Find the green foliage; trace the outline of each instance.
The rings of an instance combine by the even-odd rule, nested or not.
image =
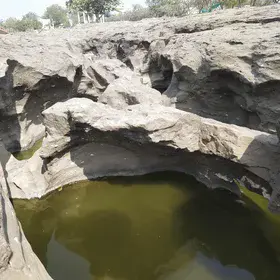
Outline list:
[[[66,2],[66,5],[69,10],[91,12],[97,15],[101,15],[114,10],[117,8],[120,3],[120,0],[70,0]]]
[[[117,15],[110,16],[107,20],[108,21],[136,21],[141,20],[145,18],[149,18],[153,16],[150,10],[150,9],[142,7],[141,5],[133,5],[133,6],[132,10],[129,10],[122,13],[120,13]]]
[[[205,9],[209,9],[213,1],[211,0],[196,0],[194,3],[196,8],[200,11],[204,8]]]
[[[35,142],[35,143],[30,149],[23,151],[14,153],[13,156],[18,160],[23,160],[30,159],[39,148],[41,148],[43,140],[43,138],[39,140]]]
[[[160,17],[163,16],[180,16],[187,15],[192,7],[195,7],[194,2],[195,4],[194,0],[147,0],[146,3],[149,8],[154,16]]]
[[[69,22],[67,16],[67,10],[60,6],[60,5],[55,4],[46,8],[46,10],[43,17],[47,19],[50,19],[53,25],[56,27],[63,25],[64,26],[69,26]]]
[[[35,13],[31,12],[28,13],[21,18],[24,20],[26,20],[37,21],[38,17]]]
[[[11,32],[17,32],[19,31],[24,32],[28,30],[36,30],[41,29],[42,25],[39,21],[38,22],[37,15],[34,13],[30,12],[23,16],[21,20],[19,20],[15,18],[9,18],[5,21],[2,24],[3,27]]]
[[[16,30],[16,28],[18,20],[15,18],[11,18],[13,17],[9,18],[5,21],[2,24],[2,26],[6,29],[10,31],[12,31]]]
[[[225,0],[222,2],[224,7],[228,8],[232,8],[241,6],[248,1],[244,0]]]
[[[72,11],[88,11],[89,13],[89,6],[88,8],[89,2],[88,0],[70,0],[66,2],[66,5],[67,9],[71,10]]]

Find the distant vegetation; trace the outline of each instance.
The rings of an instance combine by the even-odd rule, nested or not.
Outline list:
[[[64,27],[68,27],[69,25],[69,20],[67,14],[67,9],[64,8],[59,5],[55,4],[46,8],[46,10],[43,16],[43,18],[48,19],[50,19],[52,26],[57,27],[63,26]]]
[[[118,8],[122,1],[118,0],[69,0],[65,3],[68,9],[73,15],[74,12],[74,14],[78,12],[85,12],[88,14],[95,15],[97,23],[102,18],[100,17],[112,11],[118,11]]]
[[[216,9],[223,9],[228,8],[241,7],[246,5],[257,6],[261,6],[273,4],[280,2],[280,0],[225,0],[221,1],[217,0],[146,0],[147,8],[140,5],[134,5],[131,10],[116,14],[108,18],[108,21],[119,21],[124,20],[135,21],[151,17],[175,16],[179,17],[197,13],[210,12]]]
[[[34,13],[30,12],[23,16],[21,20],[19,20],[15,18],[9,18],[5,21],[0,22],[0,26],[1,26],[10,32],[15,31],[23,31],[32,30],[41,29],[42,25],[38,19],[37,15]]]
[[[150,9],[137,4],[138,5],[133,5],[132,9],[124,12],[119,12],[114,14],[110,14],[109,17],[106,18],[107,21],[136,21],[144,19],[145,18],[147,18],[156,17]]]
[[[146,7],[139,5],[133,5],[132,9],[127,11],[122,12],[120,7],[121,3],[120,0],[68,0],[66,3],[66,9],[58,5],[52,5],[46,8],[46,10],[42,18],[38,17],[35,13],[29,12],[21,18],[23,19],[9,18],[5,21],[0,19],[0,27],[2,27],[10,32],[15,32],[33,30],[39,30],[45,27],[44,19],[49,21],[49,28],[66,27],[72,26],[78,23],[99,22],[105,14],[106,21],[137,21],[145,18],[169,16],[183,16],[198,13],[206,13],[211,12],[216,9],[221,9],[239,7],[246,5],[257,6],[269,5],[276,3],[280,3],[280,0],[225,0],[221,1],[217,0],[146,0]]]
[[[5,21],[0,21],[0,26],[9,31],[10,32],[23,32],[33,30],[41,30],[43,26],[42,22],[49,22],[49,27],[69,27],[69,22],[67,14],[68,10],[58,5],[54,4],[46,8],[43,16],[41,17],[32,12],[30,12],[23,16],[22,19],[13,18],[9,18]]]

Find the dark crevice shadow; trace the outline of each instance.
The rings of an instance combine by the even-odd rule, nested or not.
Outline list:
[[[243,162],[245,167],[247,166],[248,170],[258,175],[269,183],[270,187],[269,189],[259,184],[249,180],[244,184],[246,188],[250,190],[268,197],[270,196],[269,203],[268,207],[271,212],[276,213],[280,213],[280,169],[279,165],[280,161],[280,145],[278,139],[276,135],[263,134],[263,135],[258,136],[251,142],[239,161]]]
[[[10,191],[7,180],[8,175],[6,171],[6,166],[9,160],[11,155],[8,151],[11,151],[15,149],[21,149],[20,140],[20,134],[21,132],[19,123],[17,118],[16,111],[15,102],[22,97],[23,93],[23,87],[18,88],[14,88],[13,73],[15,69],[16,65],[15,61],[7,60],[8,67],[5,73],[5,76],[0,79],[0,175],[2,178],[2,182],[6,186],[0,185],[0,197],[1,195],[0,208],[1,206],[0,212],[2,223],[3,228],[2,230],[8,246],[10,242],[8,232],[8,225],[6,209],[6,202],[3,196],[6,191],[8,196],[10,198]]]
[[[14,87],[13,73],[15,70],[18,62],[11,60],[7,60],[8,67],[5,73],[5,76],[0,79],[0,99],[2,104],[0,104],[0,141],[3,145],[2,149],[9,151],[21,150],[20,137],[20,126],[17,117],[16,104],[15,106],[16,101],[22,98],[24,94],[24,86],[20,87]],[[4,171],[7,161],[10,159],[2,156],[1,161]]]
[[[38,140],[44,136],[43,119],[41,112],[50,107],[54,104],[58,102],[66,101],[71,95],[72,85],[73,84],[63,77],[59,77],[58,74],[50,77],[49,76],[42,79],[29,90],[24,93],[29,95],[26,103],[23,108],[23,114],[21,114],[21,121],[25,120],[32,125],[39,127],[42,132],[39,136],[34,142]]]
[[[9,243],[9,239],[7,227],[8,223],[7,225],[7,217],[5,207],[6,203],[4,198],[2,194],[2,192],[0,195],[1,199],[0,206],[2,209],[0,210],[1,218],[0,220],[2,221],[3,228],[2,230],[4,234],[4,237],[8,245]],[[3,191],[1,190],[0,190],[1,192]]]
[[[138,52],[144,52],[142,53],[148,52],[150,46],[150,42],[146,41],[133,40],[131,41],[126,40],[122,39],[120,39],[116,41],[112,41],[115,47],[115,50],[117,59],[124,63],[127,67],[134,71],[137,65],[133,65],[133,60],[130,58],[133,56]]]
[[[130,58],[129,57],[133,51],[132,45],[133,47],[134,43],[134,42],[125,41],[123,40],[119,40],[119,41],[116,45],[116,53],[117,59],[118,59],[128,66],[132,71],[134,71],[134,67],[132,63]]]
[[[186,92],[177,98],[176,108],[198,114],[203,117],[211,118],[222,122],[244,126],[254,129],[258,129],[261,122],[259,115],[251,108],[247,109],[247,97],[252,93],[253,89],[252,85],[247,81],[238,73],[227,70],[213,70],[206,73],[207,65],[203,65],[204,67],[200,67],[197,75],[193,77],[189,74],[184,72],[184,67],[180,69],[179,73],[175,73],[177,78],[173,87],[178,91],[177,87]]]
[[[131,187],[136,181],[138,185],[139,184],[143,185],[157,183],[168,183],[172,184],[176,183],[176,188],[183,188],[187,185],[200,185],[200,186],[205,188],[205,186],[199,183],[193,176],[187,175],[181,172],[172,171],[168,171],[160,172],[161,171],[157,172],[148,173],[143,176],[144,175],[129,176],[125,176],[105,177],[100,180],[104,180],[112,185],[120,185],[120,184],[124,186]]]
[[[277,93],[279,86],[279,81],[273,80],[256,85],[245,79],[240,73],[225,69],[213,70],[209,69],[208,63],[202,63],[195,75],[185,66],[181,67],[178,72],[174,73],[172,85],[165,93],[170,97],[176,97],[176,108],[198,114],[199,116],[210,118],[227,123],[243,126],[253,129],[265,131],[276,134],[276,122],[279,117],[275,104],[279,103],[280,99]],[[254,71],[253,65],[251,70]],[[257,75],[257,73],[252,74]]]
[[[81,66],[77,68],[76,71],[74,78],[74,81],[71,92],[69,96],[69,98],[73,97],[78,95],[78,89],[81,82],[82,77],[83,73],[83,71],[82,66]]]
[[[148,63],[148,73],[151,83],[152,88],[153,88],[163,93],[167,90],[171,83],[173,75],[173,66],[171,61],[162,55],[158,56],[154,58],[150,57],[147,58],[149,62]]]

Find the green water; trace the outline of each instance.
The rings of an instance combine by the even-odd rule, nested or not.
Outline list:
[[[255,197],[248,192],[240,199],[225,191],[210,191],[189,177],[181,174],[167,172],[140,177],[117,178],[106,181],[84,182],[63,189],[41,200],[25,201],[15,201],[15,207],[25,233],[33,248],[53,278],[59,280],[173,280],[280,280],[280,217],[269,214],[265,209],[267,202],[260,197]]]
[[[25,160],[30,159],[39,148],[41,148],[43,140],[44,139],[39,139],[41,140],[36,141],[34,145],[29,149],[24,151],[14,153],[13,156],[18,160]]]

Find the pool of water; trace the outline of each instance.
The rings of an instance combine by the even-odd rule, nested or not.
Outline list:
[[[182,280],[280,280],[280,219],[266,211],[266,201],[262,198],[245,191],[242,199],[222,190],[211,191],[198,183],[193,179],[182,174],[166,172],[139,177],[109,179],[105,181],[82,182],[63,189],[40,200],[25,201],[17,200],[14,204],[25,233],[34,250],[45,266],[53,279],[58,280]]]
[[[31,158],[37,150],[41,148],[43,140],[43,138],[39,140],[35,142],[35,143],[31,148],[27,150],[14,153],[13,154],[14,157],[18,160],[26,160]]]

